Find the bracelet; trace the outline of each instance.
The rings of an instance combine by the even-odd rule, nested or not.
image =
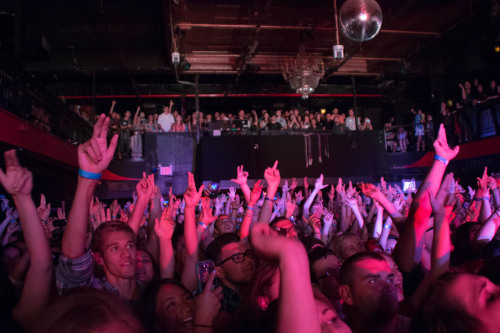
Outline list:
[[[482,201],[484,197],[483,198],[479,197],[480,198],[474,198],[474,201],[481,202]]]
[[[87,179],[98,180],[101,178],[102,174],[103,173],[96,173],[90,172],[80,169],[79,170],[79,176],[80,176]]]
[[[252,206],[247,206],[246,209],[249,210],[254,211],[254,207]]]
[[[441,162],[446,165],[450,164],[449,163],[449,161],[442,157],[438,155],[435,155],[434,160],[440,161]]]
[[[384,224],[383,227],[387,229],[391,229],[392,226],[390,225]]]
[[[264,200],[271,201],[269,202],[274,202],[274,200],[267,197],[266,196]]]
[[[209,227],[202,222],[198,222],[196,223],[204,228],[204,230],[205,230]]]
[[[118,217],[115,215],[111,217],[114,219],[116,219]]]
[[[491,198],[484,196],[486,197],[481,198],[484,200],[485,200],[489,201],[490,199]]]
[[[197,324],[193,324],[194,327],[202,327],[209,328],[213,328],[213,325],[205,325]]]

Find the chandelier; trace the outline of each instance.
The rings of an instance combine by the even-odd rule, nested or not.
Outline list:
[[[324,65],[322,60],[312,56],[305,56],[301,51],[297,57],[286,60],[283,64],[282,69],[282,73],[285,80],[288,81],[292,89],[296,90],[296,93],[301,94],[303,99],[307,99],[312,92],[318,87],[320,79],[324,76]]]

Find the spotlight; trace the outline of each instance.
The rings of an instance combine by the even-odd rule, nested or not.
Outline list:
[[[494,47],[494,51],[495,53],[499,53],[500,51],[500,44],[495,44]]]

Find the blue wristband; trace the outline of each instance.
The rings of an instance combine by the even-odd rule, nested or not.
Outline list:
[[[449,161],[442,157],[438,155],[435,155],[434,160],[440,161],[441,162],[446,165],[448,165]]]
[[[102,174],[103,173],[94,173],[90,172],[80,169],[79,170],[79,176],[89,179],[98,180],[101,178]]]
[[[246,209],[249,210],[253,211],[254,209],[255,208],[251,206],[247,206]]]

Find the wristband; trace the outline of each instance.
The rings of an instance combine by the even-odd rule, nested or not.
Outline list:
[[[478,198],[474,198],[474,201],[480,202],[484,199],[480,197]]]
[[[87,179],[98,180],[101,178],[102,174],[103,173],[96,173],[90,172],[80,169],[79,170],[79,176],[80,176]]]
[[[438,155],[435,155],[434,160],[440,161],[441,162],[446,165],[448,165],[449,161],[442,157]]]
[[[198,222],[196,223],[204,228],[204,230],[206,230],[208,226],[206,225],[202,222]]]
[[[114,219],[118,218],[117,217],[116,215],[111,217]]]
[[[489,201],[490,199],[491,198],[484,196],[486,197],[481,198],[484,200],[485,200]]]
[[[266,196],[264,200],[271,201],[269,202],[274,202],[274,200],[267,197]]]
[[[249,210],[254,211],[254,207],[252,206],[247,206],[246,209]]]

